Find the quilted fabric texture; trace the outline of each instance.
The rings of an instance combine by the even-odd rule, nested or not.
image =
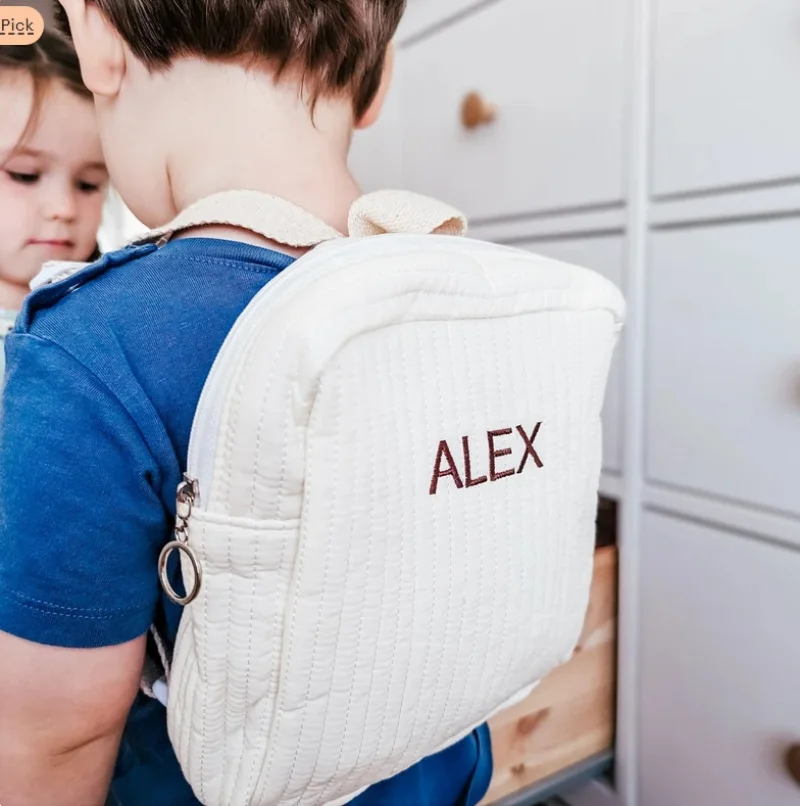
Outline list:
[[[337,239],[301,259],[259,294],[236,324],[209,377],[193,430],[188,471],[201,485],[188,536],[204,570],[202,588],[182,619],[170,680],[169,729],[179,760],[199,799],[209,806],[319,806],[343,803],[372,783],[386,778],[456,741],[572,655],[588,605],[600,460],[600,413],[611,355],[622,322],[623,302],[616,288],[592,272],[508,248],[441,236],[388,235],[360,240]]]

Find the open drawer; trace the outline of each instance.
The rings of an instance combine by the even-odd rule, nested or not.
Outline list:
[[[482,804],[499,803],[514,795],[513,802],[520,804],[533,804],[554,794],[552,782],[558,780],[565,786],[577,783],[593,769],[593,763],[608,764],[613,747],[615,714],[617,549],[613,546],[597,548],[590,603],[583,632],[573,658],[542,681],[528,699],[495,717],[490,724],[494,754],[495,770],[490,790]]]

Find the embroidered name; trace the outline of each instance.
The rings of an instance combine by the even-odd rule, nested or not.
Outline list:
[[[461,455],[463,459],[463,478],[447,440],[440,441],[437,450],[429,492],[431,496],[437,493],[440,479],[450,477],[458,489],[468,488],[522,473],[528,464],[530,458],[538,469],[544,466],[534,446],[534,442],[542,425],[541,421],[535,425],[529,436],[520,424],[515,429],[509,428],[487,432],[488,468],[488,475],[475,476],[469,435],[461,438]],[[510,460],[504,457],[512,457],[514,450],[501,442],[515,433],[521,439],[524,452],[519,463],[515,459],[513,466],[508,466]],[[502,459],[501,465],[505,465],[505,469],[499,469],[497,461]]]

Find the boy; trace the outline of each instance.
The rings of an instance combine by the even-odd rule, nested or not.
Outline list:
[[[251,298],[297,256],[248,232],[217,225],[188,232],[161,248],[141,246],[110,254],[68,282],[46,287],[29,298],[7,346],[8,367],[0,450],[0,631],[0,802],[5,806],[178,806],[197,804],[180,772],[167,738],[165,708],[137,692],[150,624],[174,639],[181,613],[160,595],[156,560],[174,525],[174,493],[185,465],[192,418],[205,379],[229,329]],[[403,11],[404,0],[62,0],[86,82],[94,94],[105,155],[113,182],[135,215],[149,227],[166,222],[197,199],[228,189],[254,189],[287,198],[342,231],[358,189],[346,166],[352,130],[376,120],[392,72],[389,43]],[[486,791],[492,766],[487,731],[482,728],[448,750],[367,791],[354,802],[360,806],[444,806],[476,803]]]

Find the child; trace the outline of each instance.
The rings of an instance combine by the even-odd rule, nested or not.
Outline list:
[[[32,280],[46,260],[84,261],[93,257],[107,179],[90,93],[82,82],[77,57],[70,44],[57,35],[46,32],[34,45],[0,47],[0,176],[0,376],[3,359],[2,341],[12,326]]]
[[[122,806],[183,806],[197,803],[181,773],[167,737],[165,708],[138,692],[150,625],[173,640],[181,614],[160,592],[156,562],[174,527],[175,491],[185,469],[192,419],[210,367],[233,323],[254,295],[292,262],[296,254],[233,226],[195,228],[161,247],[146,244],[110,254],[80,274],[29,296],[8,346],[9,369],[0,439],[0,650],[0,802],[5,806],[99,806],[107,801]],[[114,184],[135,216],[149,227],[165,223],[196,200],[226,189],[250,189],[284,197],[342,231],[359,190],[346,165],[352,130],[376,120],[391,77],[390,42],[405,6],[400,0],[62,0],[86,82],[94,94],[104,151]],[[366,791],[354,801],[359,806],[474,806],[486,792],[492,767],[488,733],[484,726],[449,749]]]

